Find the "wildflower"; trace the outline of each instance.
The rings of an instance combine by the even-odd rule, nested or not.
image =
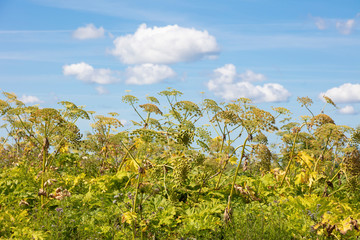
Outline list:
[[[60,213],[62,213],[63,212],[63,208],[56,208],[55,210]]]
[[[131,192],[130,191],[127,195],[129,199],[132,199],[133,197]]]

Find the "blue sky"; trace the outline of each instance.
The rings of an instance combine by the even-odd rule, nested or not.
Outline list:
[[[271,1],[267,0],[195,1],[173,1],[157,0],[153,1],[81,0],[0,0],[0,87],[2,91],[13,92],[28,105],[40,103],[42,107],[58,107],[56,103],[63,100],[71,101],[78,105],[86,105],[86,110],[93,110],[100,114],[118,111],[121,119],[128,120],[135,118],[127,106],[120,101],[126,90],[143,100],[147,94],[153,95],[169,87],[182,91],[185,99],[199,103],[204,97],[222,101],[229,101],[238,97],[249,97],[261,107],[268,109],[272,106],[283,106],[288,108],[297,116],[307,114],[296,101],[297,97],[308,96],[314,100],[313,111],[318,113],[324,105],[320,98],[323,93],[332,98],[339,109],[326,108],[326,112],[334,118],[336,123],[354,127],[359,125],[360,99],[360,2],[356,0],[340,1],[336,0]]]

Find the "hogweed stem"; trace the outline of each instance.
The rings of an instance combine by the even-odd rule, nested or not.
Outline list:
[[[299,133],[302,128],[306,123],[303,123],[296,132],[296,133],[293,143],[292,149],[290,153],[290,159],[286,168],[284,176],[280,184],[280,188],[281,187],[285,179],[288,172],[293,159],[294,152],[297,138]]]
[[[228,203],[227,208],[230,212],[231,206],[231,201],[234,190],[234,187],[237,177],[242,161],[243,157],[244,157],[246,144],[249,139],[248,137],[247,137],[244,142],[242,146],[241,156],[240,157],[238,165],[236,169],[235,173],[231,187],[230,194],[228,198]]]

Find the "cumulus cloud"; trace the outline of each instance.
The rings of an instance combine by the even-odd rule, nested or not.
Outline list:
[[[128,67],[126,71],[127,78],[126,83],[129,84],[142,85],[158,83],[166,79],[171,78],[176,76],[175,72],[169,67],[165,65],[160,65],[148,63],[147,64],[137,65],[132,67]]]
[[[332,88],[328,90],[325,92],[318,94],[321,99],[324,95],[329,97],[336,103],[353,103],[360,102],[360,84],[356,84],[346,83],[342,85],[341,86]]]
[[[73,32],[73,38],[80,39],[78,40],[92,39],[104,37],[104,35],[105,31],[103,27],[97,28],[92,24],[88,24],[84,27],[80,27]]]
[[[115,74],[109,69],[95,69],[90,65],[84,62],[80,63],[68,65],[63,66],[63,73],[66,77],[67,76],[73,75],[74,76],[79,80],[90,83],[107,84],[113,83],[118,81],[117,77],[112,76]]]
[[[254,72],[250,70],[246,70],[245,73],[239,75],[239,76],[242,81],[251,82],[256,82],[265,81],[266,79],[266,78],[263,74],[259,74],[255,73]]]
[[[170,25],[163,27],[156,27],[150,28],[145,25],[147,24],[142,24],[135,33],[119,37],[114,40],[115,48],[110,53],[119,58],[124,64],[141,64],[145,63],[160,64],[168,64],[180,62],[184,62],[196,60],[204,58],[210,58],[217,55],[219,48],[215,38],[206,31],[200,31],[193,28],[184,28],[177,25]]]
[[[343,114],[354,114],[356,113],[354,107],[349,105],[347,105],[339,109],[339,112]]]
[[[109,93],[108,89],[104,88],[106,87],[101,86],[97,86],[95,89],[99,95],[104,95]]]
[[[41,101],[38,97],[29,95],[22,95],[22,97],[18,99],[21,101],[25,104],[32,104],[41,103],[44,101]]]
[[[355,26],[355,19],[348,19],[350,20],[342,21],[344,20],[338,21],[336,23],[336,27],[340,33],[346,35],[350,34]]]
[[[227,100],[233,100],[241,97],[245,97],[251,99],[256,102],[276,102],[287,101],[291,94],[282,85],[274,83],[269,83],[262,85],[255,85],[250,82],[262,81],[265,80],[265,76],[261,74],[257,74],[249,70],[242,74],[237,74],[235,66],[232,64],[228,64],[220,68],[214,69],[214,77],[207,84],[209,90],[213,92],[217,95]]]

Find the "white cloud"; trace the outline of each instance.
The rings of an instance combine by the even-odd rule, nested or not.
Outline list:
[[[129,84],[141,85],[158,83],[168,78],[171,78],[176,76],[175,72],[169,67],[165,65],[161,65],[146,63],[148,64],[137,65],[133,67],[128,67],[126,71],[127,78],[126,83]]]
[[[346,83],[342,85],[341,86],[332,88],[323,93],[320,93],[319,96],[321,99],[324,95],[329,97],[336,103],[351,103],[360,102],[360,84],[356,84]]]
[[[108,84],[113,83],[118,81],[118,79],[113,76],[114,72],[109,69],[95,69],[90,65],[84,62],[68,65],[63,66],[63,73],[65,76],[74,75],[77,79],[85,82],[103,84]]]
[[[158,27],[148,28],[146,24],[141,24],[136,33],[118,37],[114,41],[115,48],[110,53],[118,57],[119,57],[122,62],[128,64],[140,64],[144,63],[163,64],[191,61],[213,56],[218,54],[219,49],[215,37],[211,36],[207,31],[200,31],[193,28],[184,28],[177,25],[170,25],[163,27]]]
[[[265,81],[266,79],[266,78],[263,74],[259,74],[255,73],[254,72],[250,70],[246,70],[245,73],[239,75],[239,76],[242,81],[251,82]]]
[[[92,24],[88,24],[84,27],[80,27],[76,30],[74,31],[72,37],[78,39],[83,40],[88,39],[92,39],[104,37],[104,35],[105,31],[103,27],[97,28]]]
[[[25,104],[30,104],[41,103],[44,101],[41,101],[38,97],[29,95],[22,95],[22,96],[19,100],[23,102]]]
[[[316,17],[314,18],[316,27],[320,30],[323,30],[327,28],[327,24],[325,20],[325,19],[318,17]]]
[[[340,33],[346,35],[350,34],[355,26],[355,19],[351,19],[344,21],[345,20],[337,21],[336,23],[336,27]]]
[[[259,85],[254,85],[250,82],[261,81],[265,80],[265,76],[261,74],[257,74],[253,72],[248,70],[243,74],[237,74],[235,66],[232,64],[228,64],[220,68],[214,70],[214,78],[210,80],[207,84],[209,90],[214,92],[216,96],[217,95],[227,100],[233,100],[238,98],[243,97],[249,98],[256,102],[274,102],[287,101],[291,94],[285,89],[282,85],[274,83],[268,83],[261,86]]]
[[[347,105],[345,106],[340,109],[339,110],[340,113],[345,114],[354,114],[356,113],[354,107],[349,105]]]
[[[101,86],[97,86],[95,89],[99,95],[104,95],[109,93],[108,89],[104,88],[106,87]]]
[[[357,19],[360,15],[358,13],[354,18],[350,19],[332,19],[328,18],[314,17],[310,16],[316,26],[319,30],[324,30],[330,28],[335,28],[339,31],[338,32],[344,35],[349,35],[355,28],[356,22],[357,24]]]

